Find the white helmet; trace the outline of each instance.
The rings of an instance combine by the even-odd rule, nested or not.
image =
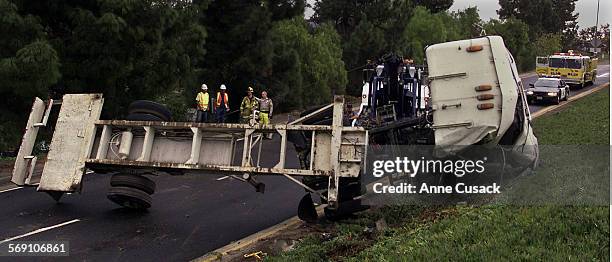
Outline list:
[[[208,88],[206,84],[202,84],[201,87],[203,90],[208,90]]]
[[[220,87],[221,90],[226,90],[226,87],[223,83]]]

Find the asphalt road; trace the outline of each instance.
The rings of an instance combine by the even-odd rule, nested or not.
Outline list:
[[[281,177],[264,177],[260,179],[267,185],[265,194],[256,193],[250,185],[232,179],[216,180],[221,176],[201,174],[190,174],[183,176],[162,176],[155,178],[158,189],[153,196],[154,206],[146,213],[131,212],[121,208],[106,199],[110,176],[99,174],[85,175],[83,193],[64,196],[59,204],[43,193],[35,192],[34,187],[8,191],[0,191],[0,241],[64,223],[68,224],[24,237],[19,241],[40,241],[61,240],[70,242],[70,257],[43,258],[42,260],[115,261],[135,260],[142,261],[181,261],[190,260],[231,242],[276,224],[295,215],[299,199],[305,193],[300,187]],[[599,66],[598,78],[595,85],[572,91],[574,95],[610,81],[609,65]],[[525,86],[535,81],[536,76],[522,78]],[[532,105],[530,111],[535,112],[548,105]],[[27,258],[22,257],[14,260],[41,260],[33,257]]]
[[[154,178],[158,187],[153,197],[153,207],[144,214],[123,209],[106,199],[106,193],[109,187],[110,174],[89,174],[84,177],[83,193],[64,196],[58,204],[45,193],[36,192],[34,188],[25,188],[0,193],[0,241],[66,222],[74,222],[60,227],[18,239],[18,241],[70,241],[70,256],[42,259],[46,261],[56,260],[65,261],[186,261],[203,255],[207,252],[281,222],[296,215],[297,204],[304,193],[303,189],[283,177],[258,177],[260,181],[266,184],[266,194],[256,193],[251,185],[229,178],[217,180],[223,176],[207,174],[189,174],[182,176],[163,175]],[[275,145],[276,140],[265,141],[263,155]],[[262,160],[262,166],[270,166],[271,162]],[[39,258],[19,258],[19,260],[42,260]],[[287,162],[288,167],[294,167],[298,164]]]
[[[586,91],[596,87],[602,84],[609,83],[610,81],[610,65],[599,65],[598,68],[597,78],[594,85],[587,86],[583,88],[577,89],[572,87],[570,92],[570,96],[579,94]],[[524,77],[522,79],[524,87],[527,88],[531,84],[535,82],[538,78],[537,76],[533,75],[534,76]],[[530,109],[531,113],[536,112],[550,105],[551,104],[547,104],[541,103],[543,104],[536,104],[530,105]]]

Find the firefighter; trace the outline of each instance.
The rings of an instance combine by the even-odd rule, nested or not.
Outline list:
[[[220,90],[217,94],[215,102],[216,119],[217,123],[224,123],[225,119],[225,113],[229,111],[230,110],[229,105],[229,98],[227,93],[226,92],[226,87],[223,83],[220,87]]]
[[[247,94],[248,95],[243,98],[240,108],[241,120],[242,123],[248,123],[252,116],[253,112],[253,110],[257,108],[258,107],[258,103],[257,98],[253,96],[253,89],[252,87],[248,87]]]
[[[203,90],[202,91],[198,93],[196,98],[197,106],[196,122],[202,123],[206,123],[209,122],[209,110],[210,100],[208,92],[208,88],[206,84],[202,84],[201,89]]]
[[[266,125],[270,124],[270,119],[272,119],[273,107],[273,103],[272,101],[269,97],[268,99],[267,92],[262,90],[261,97],[258,102],[259,112],[260,110],[259,116],[260,124]],[[269,133],[266,137],[267,139],[271,139],[273,134]]]

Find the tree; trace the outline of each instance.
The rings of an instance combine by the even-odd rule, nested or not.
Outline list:
[[[251,86],[256,89],[261,89],[269,76],[270,70],[273,66],[274,44],[270,35],[270,31],[273,27],[275,22],[293,18],[297,16],[303,17],[304,1],[286,0],[261,1],[257,0],[247,0],[243,1],[211,1],[202,12],[201,23],[206,25],[209,33],[206,49],[210,50],[199,65],[202,69],[199,77],[201,81],[207,83],[215,92],[222,83],[229,87],[230,99],[230,105],[239,103],[242,96],[246,94],[247,87]],[[194,95],[198,90],[195,89],[190,92]]]
[[[561,51],[562,37],[560,34],[544,34],[536,39],[534,43],[534,47],[535,55],[540,56],[547,56],[557,52]]]
[[[347,40],[354,30],[354,29],[359,23],[364,14],[373,1],[361,0],[316,0],[313,9],[314,10],[313,21],[319,24],[326,23],[332,24],[341,36],[343,40]],[[373,3],[378,5],[378,7],[381,7],[385,1],[379,1]]]
[[[454,1],[452,0],[413,0],[414,4],[426,7],[427,9],[433,13],[436,13],[446,11],[452,6]]]
[[[270,39],[273,44],[273,54],[272,65],[263,82],[265,88],[269,89],[274,96],[275,104],[284,109],[297,109],[313,105],[317,105],[330,102],[332,94],[343,94],[347,81],[345,66],[341,59],[341,53],[340,37],[331,25],[326,24],[319,26],[310,33],[304,20],[298,17],[291,20],[280,21],[276,23],[270,32]]]
[[[464,39],[478,37],[482,35],[484,24],[479,15],[477,7],[470,7],[463,10],[454,11],[450,13],[450,15],[454,21],[449,21],[451,24],[446,24],[450,26],[454,25],[458,26],[456,30],[460,38]]]
[[[578,14],[574,13],[576,0],[499,0],[500,8],[497,12],[499,15],[500,19],[508,19],[513,17],[522,21],[529,26],[530,35],[533,40],[539,35],[546,33],[562,33],[575,27]]]
[[[120,117],[128,103],[137,99],[159,99],[170,94],[178,94],[186,86],[192,86],[197,63],[205,54],[204,46],[206,35],[204,27],[198,24],[199,8],[194,8],[193,2],[185,0],[145,1],[84,0],[80,1],[64,0],[45,1],[17,0],[12,1],[0,0],[0,32],[4,36],[0,40],[0,96],[7,98],[0,106],[3,132],[6,128],[21,129],[24,125],[33,96],[47,97],[50,90],[66,93],[103,93],[106,98],[104,117]],[[5,143],[15,146],[21,131],[6,131],[0,144]]]
[[[48,42],[42,26],[33,15],[20,15],[17,5],[5,0],[0,0],[0,34],[4,37],[0,38],[0,134],[0,150],[13,149],[17,146],[21,130],[25,124],[24,120],[26,116],[23,112],[29,112],[33,96],[46,97],[47,88],[57,82],[61,76],[60,69],[60,63],[57,52]]]
[[[503,21],[492,19],[485,26],[486,32],[491,35],[499,35],[503,37],[506,46],[513,55],[516,60],[518,69],[524,71],[533,69],[535,65],[534,62],[535,56],[533,50],[533,45],[530,41],[528,33],[528,25],[517,19],[511,18]]]
[[[106,96],[106,117],[115,117],[125,112],[126,105],[136,99],[153,99],[170,93],[184,86],[194,72],[194,65],[203,57],[206,32],[202,26],[197,24],[198,10],[189,1],[131,1],[95,0],[73,1],[66,0],[44,1],[20,0],[19,5],[22,12],[35,16],[41,21],[49,37],[49,41],[58,53],[62,64],[62,77],[55,87],[68,93],[85,92],[100,92]]]
[[[268,0],[269,9],[272,13],[272,20],[276,21],[303,15],[306,4],[306,0]]]
[[[402,35],[403,37],[403,42],[407,44],[400,50],[401,54],[407,55],[413,59],[418,63],[424,63],[424,47],[432,44],[444,42],[448,39],[448,32],[441,16],[437,14],[433,14],[423,7],[417,7],[414,11],[413,15],[406,27]]]
[[[610,34],[610,24],[603,24],[597,30],[594,26],[582,29],[579,33],[577,38],[576,49],[580,50],[587,51],[592,47],[591,43],[594,39],[598,39],[602,43],[599,47],[604,52],[609,52]]]

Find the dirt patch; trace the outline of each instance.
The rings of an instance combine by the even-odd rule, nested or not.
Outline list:
[[[301,241],[308,236],[321,237],[329,236],[334,228],[332,224],[326,223],[309,224],[307,223],[299,223],[299,224],[286,228],[271,236],[260,240],[249,246],[243,249],[230,252],[222,257],[220,255],[217,261],[259,261],[255,256],[245,257],[251,254],[255,254],[261,252],[266,254],[259,256],[274,256],[290,250]]]

